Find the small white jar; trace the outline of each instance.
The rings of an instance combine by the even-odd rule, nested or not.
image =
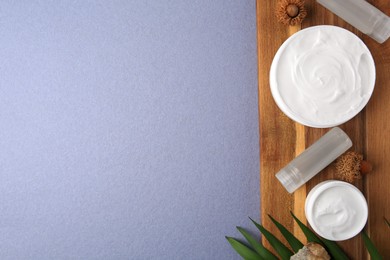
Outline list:
[[[326,239],[336,241],[340,241],[349,239],[357,235],[364,227],[367,221],[368,215],[368,208],[366,199],[359,189],[352,185],[342,181],[332,181],[323,182],[314,187],[307,196],[305,204],[305,215],[310,225],[317,234]]]

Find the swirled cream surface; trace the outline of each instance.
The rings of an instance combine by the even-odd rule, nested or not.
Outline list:
[[[348,239],[358,234],[363,228],[367,220],[368,212],[367,202],[362,194],[357,188],[350,184],[339,181],[327,181],[329,182],[324,182],[315,187],[309,194],[306,200],[305,209],[305,213],[308,221],[316,233],[325,238],[331,240],[339,241]]]
[[[360,112],[370,99],[375,83],[375,65],[370,52],[364,43],[354,34],[342,28],[334,26],[316,26],[299,31],[284,42],[275,56],[271,66],[270,77],[271,92],[279,108],[292,119],[304,125],[315,127],[331,127],[344,123]]]

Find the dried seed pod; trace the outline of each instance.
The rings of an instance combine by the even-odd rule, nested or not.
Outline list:
[[[363,160],[363,155],[355,152],[350,151],[339,157],[336,162],[336,178],[347,182],[352,183],[357,179],[362,179],[362,174],[366,174],[372,170],[372,165],[368,162]]]
[[[310,242],[297,252],[295,255],[291,256],[290,260],[329,260],[330,258],[329,254],[327,252],[321,245],[316,243]]]
[[[280,22],[286,25],[296,25],[301,23],[306,16],[307,12],[304,6],[304,1],[302,0],[281,0],[278,5],[276,12],[277,17]]]

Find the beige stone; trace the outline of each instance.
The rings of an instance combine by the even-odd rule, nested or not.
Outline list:
[[[326,250],[319,244],[311,242],[310,242],[301,249],[294,255],[289,259],[292,260],[330,260],[330,257]]]

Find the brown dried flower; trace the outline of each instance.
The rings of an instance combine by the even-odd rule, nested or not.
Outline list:
[[[336,178],[352,183],[357,179],[361,179],[363,174],[370,172],[372,168],[371,164],[363,160],[363,155],[355,152],[350,151],[339,157],[336,163]]]
[[[302,0],[281,0],[278,6],[276,11],[276,15],[279,21],[284,24],[287,25],[296,25],[301,23],[306,16],[307,12],[304,5],[304,1]]]

